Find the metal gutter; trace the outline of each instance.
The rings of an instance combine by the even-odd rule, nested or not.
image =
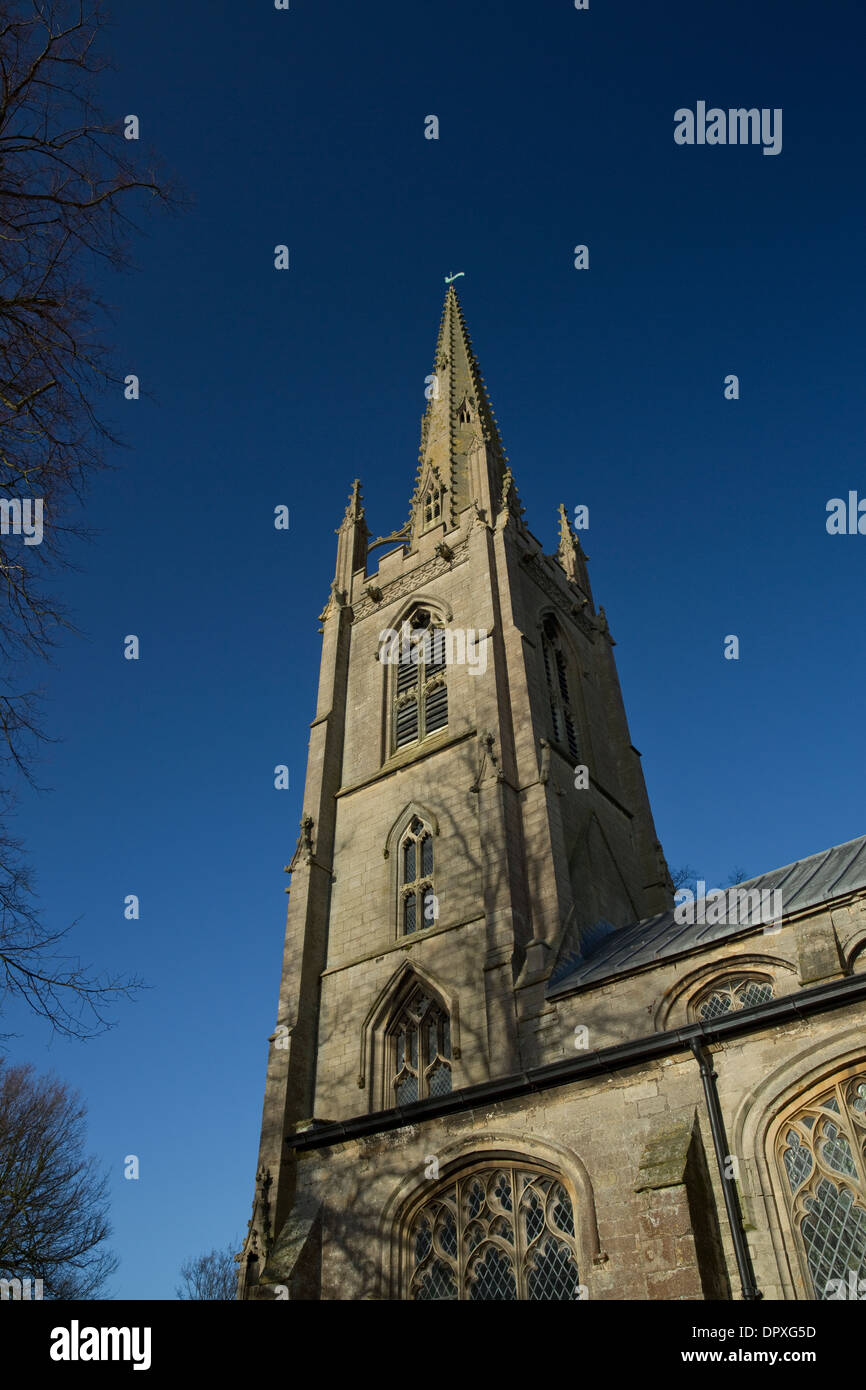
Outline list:
[[[357,1116],[341,1122],[318,1122],[285,1138],[286,1146],[295,1153],[306,1152],[494,1104],[690,1050],[694,1052],[694,1044],[712,1044],[786,1022],[866,1000],[866,973],[821,985],[728,1015],[709,1023],[698,1022],[642,1038],[463,1089],[443,1097],[424,1100],[408,1106]]]

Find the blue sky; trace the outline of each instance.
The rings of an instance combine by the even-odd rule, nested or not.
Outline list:
[[[278,990],[288,863],[296,841],[319,651],[318,620],[333,574],[335,534],[353,478],[360,475],[374,535],[403,524],[414,480],[420,419],[447,274],[457,270],[464,311],[533,533],[554,549],[557,503],[589,505],[590,579],[610,622],[630,723],[668,859],[720,884],[736,866],[753,875],[861,834],[864,754],[862,605],[866,536],[827,536],[826,501],[866,487],[863,447],[863,341],[862,8],[849,0],[825,10],[801,0],[734,0],[722,7],[592,0],[586,13],[567,3],[293,4],[281,13],[267,0],[152,1],[117,8],[104,105],[119,115],[130,113],[193,201],[185,216],[149,220],[132,275],[100,284],[113,305],[117,368],[138,374],[150,398],[108,405],[129,446],[96,482],[85,513],[96,534],[61,587],[83,635],[64,639],[46,676],[51,744],[37,771],[46,792],[22,791],[16,829],[30,847],[47,922],[75,926],[74,947],[97,967],[143,975],[151,988],[115,1011],[116,1029],[86,1045],[59,1040],[18,1008],[7,1012],[11,1057],[56,1070],[87,1099],[90,1146],[111,1172],[117,1297],[171,1298],[181,1260],[243,1236],[250,1212],[266,1061]],[[674,144],[674,111],[697,104],[783,108],[783,151]],[[140,635],[141,660],[122,659],[125,634]],[[727,633],[740,636],[740,661],[722,659]],[[140,895],[140,921],[123,919],[126,894]],[[590,246],[590,270],[573,269],[574,245]],[[275,244],[290,246],[290,270],[273,269]],[[275,764],[290,766],[290,790],[273,789]],[[272,528],[275,505],[290,507],[289,532]],[[123,1180],[123,1158],[139,1155],[140,1180]],[[726,374],[739,375],[740,400],[723,399]],[[439,116],[440,139],[424,139],[426,115]]]

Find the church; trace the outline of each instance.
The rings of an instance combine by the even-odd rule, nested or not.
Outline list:
[[[250,1228],[240,1254],[239,1298],[302,1300],[822,1300],[866,1295],[866,836],[744,882],[708,911],[679,912],[625,711],[605,609],[595,603],[579,536],[560,507],[558,550],[549,556],[529,529],[452,281],[447,290],[428,386],[416,483],[406,526],[373,542],[356,481],[337,535],[336,573],[321,619],[322,649],[317,708],[311,726],[300,836],[293,858],[279,1005],[270,1041],[261,1139]]]

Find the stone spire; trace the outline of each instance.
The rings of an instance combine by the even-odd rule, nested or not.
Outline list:
[[[498,429],[453,284],[449,284],[442,314],[433,369],[425,384],[428,403],[422,422],[419,466],[411,514],[413,536],[438,519],[445,522],[446,530],[458,524],[460,513],[476,501],[490,519],[498,506],[507,464]],[[427,496],[431,498],[431,513],[428,517]]]

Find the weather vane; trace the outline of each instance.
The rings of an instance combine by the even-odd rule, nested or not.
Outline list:
[[[445,282],[449,284],[453,282],[455,279],[465,275],[465,272],[458,272],[455,274],[451,274],[445,277]]]

